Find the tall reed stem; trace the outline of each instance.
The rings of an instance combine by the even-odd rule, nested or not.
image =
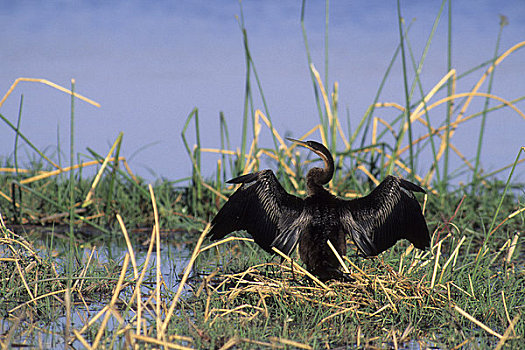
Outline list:
[[[442,176],[442,190],[446,191],[448,186],[449,176],[448,170],[449,166],[449,154],[450,128],[450,121],[452,113],[453,105],[453,101],[451,100],[447,102],[446,118],[445,125],[446,125],[445,138],[446,145],[444,153],[443,178]],[[448,0],[448,16],[447,39],[447,73],[452,69],[452,0]],[[447,84],[447,97],[451,96],[453,92],[453,83],[450,79]]]
[[[490,99],[487,97],[484,104],[482,117],[478,141],[475,163],[473,171],[473,177],[472,182],[473,186],[472,191],[476,191],[477,186],[479,183],[479,168],[480,164],[481,152],[483,142],[486,120],[489,104]],[[498,56],[500,41],[504,26],[508,23],[507,22],[504,16],[501,16],[500,22],[500,26],[496,42],[493,58],[493,69],[490,74],[487,90],[487,93],[490,94],[492,90],[492,86],[495,72],[496,69],[495,62]]]

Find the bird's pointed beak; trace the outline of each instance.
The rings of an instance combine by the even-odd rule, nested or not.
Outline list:
[[[307,143],[307,142],[291,138],[287,137],[286,139],[306,148],[311,149],[311,148]]]

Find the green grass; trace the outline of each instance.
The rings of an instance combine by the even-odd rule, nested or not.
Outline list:
[[[513,179],[522,166],[524,148],[510,151],[517,156],[512,164],[488,174],[481,171],[483,139],[491,132],[484,128],[485,120],[501,108],[516,108],[522,97],[472,110],[472,99],[492,100],[490,83],[505,58],[525,46],[522,42],[502,53],[499,46],[501,30],[492,57],[466,72],[454,72],[451,51],[453,30],[449,11],[448,40],[448,78],[425,90],[419,79],[442,12],[451,9],[451,1],[443,1],[422,53],[418,57],[410,42],[411,25],[403,22],[400,6],[398,10],[400,41],[389,62],[369,110],[356,122],[342,119],[339,113],[338,84],[329,82],[328,26],[330,17],[326,13],[324,73],[322,78],[311,59],[303,0],[301,25],[319,121],[293,133],[322,141],[335,154],[336,172],[330,191],[347,198],[366,194],[388,173],[414,179],[429,191],[424,210],[432,235],[431,251],[415,251],[404,241],[375,259],[358,258],[351,248],[347,259],[354,281],[350,283],[329,282],[327,288],[266,253],[250,241],[232,240],[206,250],[209,243],[200,233],[233,189],[224,182],[239,174],[260,169],[261,164],[269,164],[287,191],[305,195],[304,175],[314,162],[283,141],[282,132],[275,129],[248,40],[248,31],[241,12],[239,19],[246,57],[246,80],[241,145],[232,145],[225,116],[220,118],[220,149],[208,149],[200,136],[199,108],[192,109],[180,131],[189,159],[190,178],[172,181],[158,180],[150,187],[130,170],[120,152],[122,135],[117,136],[112,148],[69,154],[69,169],[61,165],[60,141],[56,153],[38,149],[20,130],[23,99],[16,126],[1,114],[6,129],[16,132],[14,155],[3,159],[0,179],[1,257],[0,312],[4,318],[0,345],[35,344],[42,335],[38,328],[61,329],[55,336],[76,346],[123,347],[132,344],[151,348],[169,341],[174,348],[272,348],[401,347],[415,340],[423,347],[514,348],[522,344],[525,325],[522,315],[525,305],[523,235],[525,212],[523,187]],[[481,118],[476,154],[457,168],[452,168],[451,156],[462,151],[453,147],[455,129],[469,128],[468,119]],[[381,104],[381,92],[394,64],[403,65],[404,101],[398,105]],[[489,79],[486,95],[476,86],[466,91],[454,91],[465,77],[476,77],[480,84]],[[202,172],[202,153],[216,153],[217,169],[210,177]],[[70,143],[74,146],[75,97],[72,91]],[[181,283],[162,283],[166,266],[175,268],[169,277]],[[264,132],[272,136],[271,148],[258,143]],[[22,166],[19,159],[22,149],[33,158]],[[127,252],[112,254],[112,239]],[[52,233],[36,234],[30,227],[45,227]],[[436,107],[437,93],[448,96]],[[96,254],[103,249],[109,249],[109,257]],[[79,306],[96,308],[88,312],[80,311]],[[431,159],[425,169],[423,157]],[[459,174],[467,183],[457,183]]]

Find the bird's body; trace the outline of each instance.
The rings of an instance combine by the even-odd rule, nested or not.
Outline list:
[[[346,255],[346,239],[338,215],[339,199],[334,196],[327,191],[307,197],[305,200],[305,207],[306,215],[311,217],[311,221],[305,228],[299,238],[298,245],[300,258],[306,265],[309,271],[323,279],[328,279],[331,277],[336,277],[341,274],[339,269],[340,265],[337,258],[327,243],[328,239],[333,245],[341,256]]]
[[[307,175],[307,197],[303,199],[289,194],[284,190],[271,170],[265,170],[250,174],[240,176],[227,182],[243,184],[234,192],[212,221],[212,227],[209,234],[212,240],[219,239],[231,232],[245,229],[263,249],[271,253],[273,246],[288,255],[298,243],[299,256],[309,271],[323,280],[343,277],[339,261],[327,243],[329,239],[341,257],[346,254],[346,234],[350,235],[363,255],[374,256],[391,247],[401,238],[406,238],[418,248],[423,249],[429,246],[430,240],[428,229],[419,204],[411,191],[424,192],[422,188],[408,181],[389,175],[367,196],[351,200],[344,200],[333,195],[323,187],[331,180],[334,170],[333,158],[327,149],[321,144],[314,141],[306,142],[290,139],[320,155],[325,164],[325,168],[311,168]]]

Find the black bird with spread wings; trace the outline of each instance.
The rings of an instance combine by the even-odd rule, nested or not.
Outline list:
[[[419,249],[424,249],[430,246],[429,232],[419,203],[412,192],[425,192],[422,188],[408,181],[392,176],[387,176],[371,193],[364,197],[350,200],[344,200],[333,195],[324,187],[332,178],[334,171],[334,162],[332,156],[326,147],[318,142],[288,139],[315,152],[324,162],[325,168],[313,167],[307,174],[307,197],[303,199],[287,193],[271,170],[265,170],[237,177],[227,182],[241,185],[230,197],[212,221],[212,227],[208,235],[214,240],[220,239],[234,231],[245,230],[253,237],[256,243],[268,252],[273,253],[272,246],[289,255],[299,244],[299,255],[309,271],[323,280],[345,277],[337,258],[326,242],[329,240],[341,256],[346,255],[346,242],[345,235],[350,235],[361,253],[365,256],[375,256],[391,247],[400,239],[407,239]]]

